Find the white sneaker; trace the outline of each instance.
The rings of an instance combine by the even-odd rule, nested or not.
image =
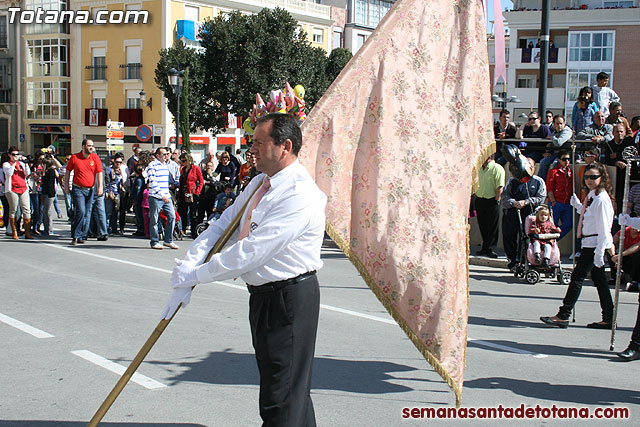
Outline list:
[[[179,246],[176,244],[172,242],[168,243],[164,242],[163,245],[163,246],[168,247],[175,250],[179,249]]]
[[[161,250],[163,249],[162,243],[161,245],[159,242],[151,246],[152,249]]]

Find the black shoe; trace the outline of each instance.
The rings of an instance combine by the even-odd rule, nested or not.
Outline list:
[[[550,317],[544,316],[539,318],[543,323],[560,328],[568,328],[569,322],[568,320],[555,320]]]
[[[494,259],[498,258],[498,256],[493,250],[489,250],[488,252],[487,250],[486,256],[487,256]]]
[[[133,233],[132,236],[140,237],[144,237],[145,235],[144,231],[137,231]]]
[[[542,262],[542,267],[547,268],[549,268],[549,260],[548,258],[544,258]]]
[[[487,251],[483,249],[481,249],[476,252],[476,256],[485,256],[487,255]]]
[[[81,239],[77,239],[77,243],[80,244],[84,244],[85,242],[85,240]]]
[[[628,347],[627,349],[622,352],[618,353],[616,355],[626,361],[631,361],[640,359],[640,351],[632,349],[633,348]]]
[[[71,244],[72,246],[76,246],[77,244],[77,240],[76,238],[72,238]]]
[[[594,322],[587,325],[587,328],[596,329],[606,329],[611,330],[612,328],[612,323],[610,322]]]
[[[627,292],[639,292],[639,285],[637,281],[631,281],[633,282],[629,283],[626,289]]]
[[[108,236],[106,235],[102,236],[101,236],[96,239],[99,241],[106,241],[108,240]]]

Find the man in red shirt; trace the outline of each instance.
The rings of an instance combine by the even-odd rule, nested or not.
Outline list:
[[[98,181],[97,192],[98,197],[102,195],[104,178],[102,166],[102,162],[95,152],[94,142],[90,139],[83,139],[82,144],[82,151],[73,155],[66,166],[65,178],[65,182],[69,182],[72,170],[74,174],[71,192],[72,203],[74,208],[72,228],[71,227],[72,240],[71,244],[83,243],[88,233],[91,210],[93,199],[93,189],[95,182],[97,176]],[[65,185],[65,193],[69,193],[69,187]]]
[[[570,200],[573,193],[573,175],[570,167],[571,157],[568,151],[560,150],[558,157],[558,165],[548,172],[546,182],[547,193],[553,213],[553,218],[555,225],[561,227],[560,240],[572,229],[572,208],[570,204]]]
[[[633,227],[623,227],[625,230],[624,248],[622,254],[622,287],[630,291],[638,292],[638,283],[640,280],[640,234],[639,230]],[[611,271],[613,277],[617,269],[617,263],[620,255],[616,254],[611,259]],[[613,238],[613,242],[617,250],[622,229]]]

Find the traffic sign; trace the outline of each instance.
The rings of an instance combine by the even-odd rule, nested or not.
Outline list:
[[[124,122],[120,122],[110,121],[111,120],[107,121],[107,130],[120,130],[124,128]]]
[[[107,150],[110,151],[122,151],[124,150],[124,146],[122,145],[107,145]]]
[[[123,139],[124,137],[124,131],[122,130],[107,130],[107,134],[106,135],[108,139]]]
[[[26,138],[26,135],[23,133],[22,132],[19,136],[19,141],[21,142],[25,142]]]
[[[142,125],[138,126],[136,130],[136,137],[139,141],[143,142],[147,142],[148,141],[152,138],[153,134],[153,130],[150,126],[146,125]]]

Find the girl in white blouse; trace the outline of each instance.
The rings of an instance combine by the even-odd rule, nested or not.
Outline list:
[[[609,251],[612,256],[615,252],[611,232],[614,211],[610,196],[611,190],[610,178],[604,165],[593,162],[586,167],[583,177],[583,185],[589,192],[583,205],[574,193],[570,203],[580,214],[577,231],[578,237],[582,237],[582,249],[575,268],[572,273],[571,281],[557,315],[550,317],[540,317],[541,321],[547,324],[562,328],[568,327],[570,315],[580,294],[584,280],[590,272],[593,281],[597,289],[602,310],[602,321],[588,324],[587,327],[598,329],[611,329],[613,313],[613,303],[604,267],[604,257],[605,251]]]

